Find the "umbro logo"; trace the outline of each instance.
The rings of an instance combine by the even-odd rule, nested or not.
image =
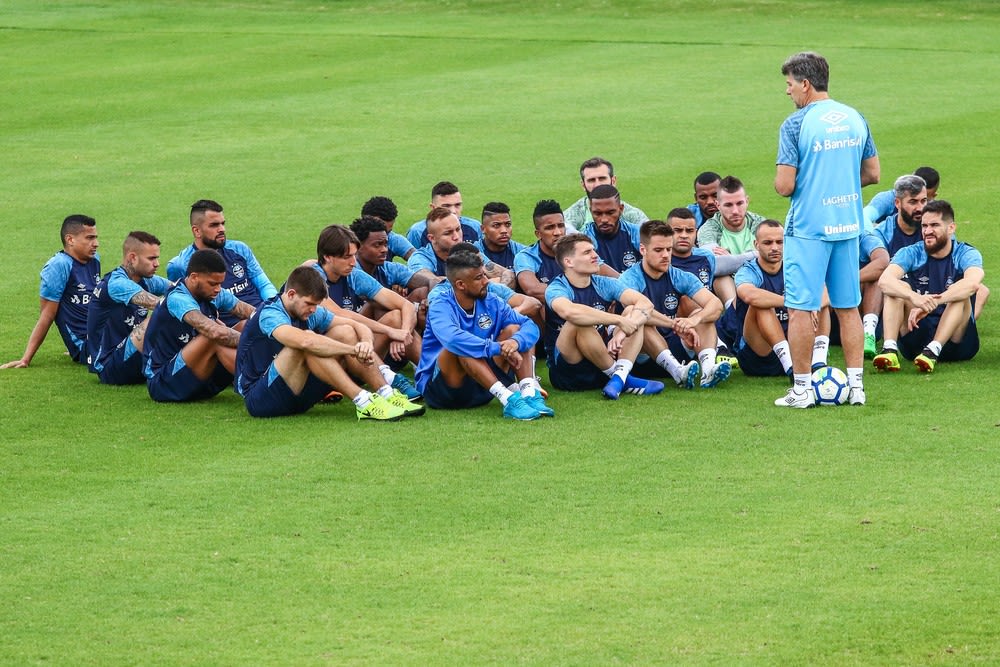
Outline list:
[[[831,110],[819,118],[821,120],[831,125],[836,125],[848,117],[848,116],[845,112],[838,110]]]

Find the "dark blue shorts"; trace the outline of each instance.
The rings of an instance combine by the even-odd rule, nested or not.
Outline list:
[[[547,360],[550,383],[557,389],[568,391],[581,391],[602,388],[609,380],[608,376],[587,359],[582,359],[579,363],[573,364],[567,363],[557,347]]]
[[[493,398],[492,394],[469,376],[464,378],[461,386],[457,388],[449,386],[445,381],[440,369],[435,365],[432,377],[427,383],[423,391],[424,400],[427,405],[436,409],[460,409],[477,407],[489,403]],[[515,381],[513,375],[498,368],[491,358],[487,362],[499,381],[507,387]]]
[[[957,343],[949,341],[943,345],[937,360],[948,362],[970,360],[978,353],[980,344],[976,322],[971,318],[962,339]],[[903,357],[909,360],[913,360],[933,338],[939,319],[935,318],[930,321],[926,318],[919,323],[918,328],[900,338],[898,342],[899,350]]]
[[[111,385],[123,385],[140,384],[146,381],[143,371],[143,358],[141,353],[136,350],[130,336],[116,347],[114,351],[104,360],[103,365],[97,373],[101,383]]]
[[[786,374],[774,351],[763,357],[756,354],[745,342],[741,340],[736,355],[740,369],[746,376],[785,376]]]
[[[246,408],[251,416],[265,418],[291,415],[303,413],[321,400],[331,391],[332,387],[310,374],[301,392],[297,395],[293,393],[282,376],[274,369],[273,363],[267,373],[260,378],[243,393]]]
[[[152,399],[159,402],[178,402],[195,401],[210,398],[218,394],[228,386],[232,386],[233,376],[221,364],[217,365],[211,377],[206,380],[199,379],[184,362],[179,351],[170,361],[154,373],[153,377],[147,379],[147,390]]]

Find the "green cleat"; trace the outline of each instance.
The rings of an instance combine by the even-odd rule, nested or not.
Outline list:
[[[356,408],[358,420],[369,419],[384,421],[398,421],[404,417],[404,411],[400,408],[392,404],[377,394],[372,394],[370,402],[363,407]]]
[[[936,358],[925,353],[922,353],[914,359],[914,364],[920,372],[927,373],[933,373],[936,362]]]
[[[399,389],[393,389],[392,394],[385,400],[391,405],[401,409],[406,417],[420,416],[424,414],[426,410],[425,406],[417,404],[408,399]]]
[[[876,356],[876,339],[874,334],[864,334],[864,358],[871,359]]]
[[[887,372],[897,372],[901,369],[896,350],[883,350],[883,352],[875,356],[873,360],[873,365],[877,370]]]

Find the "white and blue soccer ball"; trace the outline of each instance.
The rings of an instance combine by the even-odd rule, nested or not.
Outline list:
[[[816,398],[816,404],[822,406],[834,406],[846,403],[850,392],[848,378],[845,372],[838,368],[830,366],[824,366],[814,371],[811,376],[811,380]]]

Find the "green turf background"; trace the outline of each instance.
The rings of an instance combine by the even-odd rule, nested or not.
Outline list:
[[[553,395],[558,419],[529,424],[504,423],[496,406],[395,424],[357,424],[346,406],[322,407],[295,419],[252,421],[230,393],[196,406],[153,405],[141,387],[105,388],[67,361],[54,331],[27,370],[0,372],[0,662],[8,664],[607,664],[611,663],[956,664],[1000,661],[998,531],[998,328],[991,304],[981,324],[983,348],[975,363],[940,367],[934,375],[867,376],[869,406],[790,415],[768,407],[781,383],[737,377],[722,389],[608,403],[593,395]],[[866,114],[881,154],[883,184],[866,189],[866,199],[921,163],[935,166],[959,217],[958,235],[983,250],[990,286],[1000,246],[993,231],[1000,63],[1000,6],[984,2],[310,2],[7,2],[0,12],[0,204],[6,231],[0,250],[0,356],[18,357],[37,314],[37,270],[58,247],[58,223],[72,211],[98,218],[105,269],[115,266],[125,232],[142,228],[162,238],[164,261],[190,241],[186,206],[204,196],[225,204],[230,237],[249,242],[276,283],[313,250],[321,226],[349,222],[370,195],[387,194],[399,205],[401,231],[425,212],[431,185],[444,178],[460,184],[468,213],[497,198],[513,206],[516,239],[529,242],[532,204],[549,196],[569,205],[580,196],[577,165],[595,153],[615,162],[624,198],[656,217],[691,200],[691,179],[705,168],[741,176],[756,212],[782,219],[787,206],[772,190],[777,127],[792,110],[778,67],[791,52],[812,47],[831,59],[831,94]]]

